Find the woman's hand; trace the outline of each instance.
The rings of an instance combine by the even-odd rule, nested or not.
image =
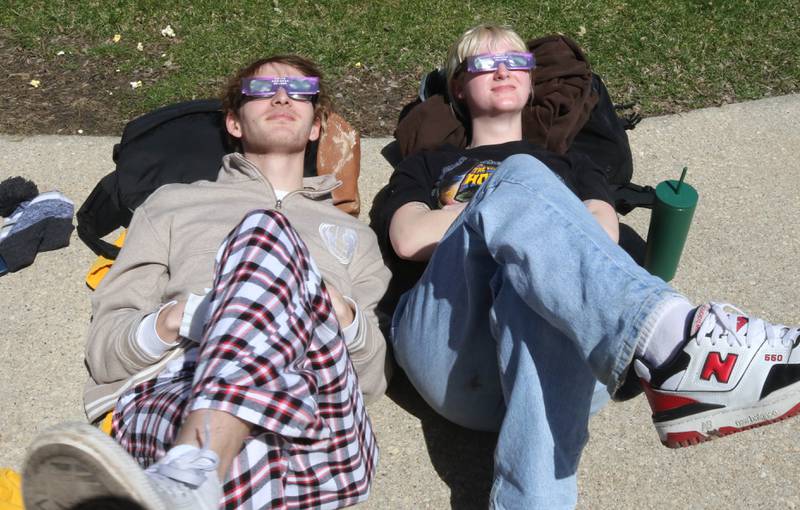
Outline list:
[[[390,224],[389,235],[392,246],[396,254],[402,259],[418,261],[425,261],[429,260],[435,248],[450,226],[466,206],[467,202],[456,202],[437,210],[431,210],[426,204],[419,202],[409,202],[400,207],[394,214]]]

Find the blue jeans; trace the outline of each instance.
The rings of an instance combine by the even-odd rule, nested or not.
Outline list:
[[[494,458],[494,479],[490,500],[492,508],[574,508],[577,499],[576,472],[581,452],[587,440],[590,404],[597,379],[612,393],[620,385],[637,346],[648,338],[666,300],[676,294],[669,286],[640,267],[608,237],[583,204],[544,164],[529,155],[515,155],[504,161],[442,238],[418,284],[403,296],[393,318],[392,339],[396,359],[427,403],[445,418],[471,429],[500,431]]]

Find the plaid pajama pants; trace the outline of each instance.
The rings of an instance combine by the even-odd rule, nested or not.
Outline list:
[[[305,245],[283,215],[275,211],[253,211],[230,233],[218,252],[209,315],[201,344],[192,344],[156,377],[129,390],[117,401],[111,433],[143,467],[154,463],[171,447],[188,412],[201,409],[225,411],[253,425],[252,431],[228,473],[221,507],[238,509],[285,508],[338,508],[366,500],[378,457],[377,445],[357,384],[357,379],[323,282]]]

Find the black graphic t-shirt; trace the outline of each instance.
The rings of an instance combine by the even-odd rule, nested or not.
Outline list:
[[[400,206],[410,202],[422,202],[435,209],[456,201],[466,202],[470,200],[481,184],[487,181],[502,161],[514,154],[530,154],[550,168],[581,200],[596,199],[613,204],[609,187],[604,172],[583,155],[561,155],[547,151],[526,141],[517,141],[494,145],[482,146],[470,149],[464,149],[453,146],[444,146],[432,151],[424,151],[403,161],[394,172],[386,189],[385,201],[381,213],[388,221]]]
[[[468,202],[481,185],[491,179],[492,174],[503,160],[515,154],[529,154],[541,161],[557,175],[581,200],[598,199],[613,205],[610,189],[604,172],[587,157],[580,154],[559,155],[525,141],[518,141],[501,144],[465,149],[447,145],[434,150],[421,152],[404,160],[393,173],[388,184],[377,196],[370,214],[372,227],[376,232],[385,258],[394,276],[388,293],[381,308],[390,314],[397,297],[415,283],[427,264],[399,259],[391,248],[388,232],[392,216],[404,204],[412,202],[423,202],[433,210],[456,201]]]
[[[432,190],[433,196],[439,207],[458,202],[468,202],[480,186],[493,174],[500,162],[490,159],[479,159],[462,156],[452,164],[442,169],[440,177]]]

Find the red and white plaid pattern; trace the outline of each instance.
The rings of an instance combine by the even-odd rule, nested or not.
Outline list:
[[[254,425],[252,432],[230,470],[224,486],[224,508],[338,508],[366,500],[378,457],[377,444],[358,388],[356,373],[351,363],[322,280],[304,244],[283,215],[274,211],[255,211],[248,214],[227,238],[218,254],[208,322],[202,344],[189,347],[182,356],[174,360],[156,378],[136,386],[121,397],[115,411],[111,434],[144,466],[154,463],[170,448],[185,417],[191,410],[212,409],[227,412]]]

